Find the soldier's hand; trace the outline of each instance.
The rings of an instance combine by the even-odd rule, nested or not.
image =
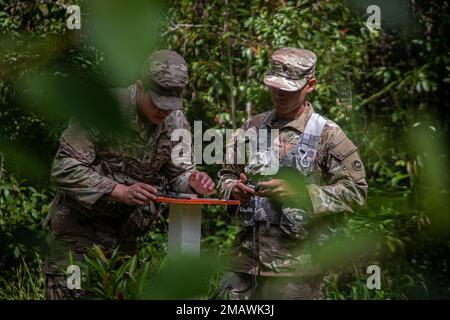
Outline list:
[[[232,198],[233,198],[242,202],[240,203],[244,203],[248,201],[249,201],[250,197],[255,194],[255,190],[246,185],[248,178],[244,175],[246,174],[240,173],[240,178],[234,188],[231,194]]]
[[[117,184],[111,193],[111,197],[116,200],[123,203],[130,205],[147,205],[149,201],[156,198],[158,193],[158,189],[153,186],[143,183],[138,182],[132,185],[128,186],[121,184]]]
[[[259,196],[276,198],[284,200],[285,199],[296,195],[294,188],[286,181],[281,179],[271,179],[271,180],[258,183],[263,189],[257,193]]]
[[[193,190],[199,194],[205,195],[206,194],[212,194],[214,191],[215,184],[211,178],[207,173],[203,172],[194,172],[190,175],[189,180],[189,185]]]

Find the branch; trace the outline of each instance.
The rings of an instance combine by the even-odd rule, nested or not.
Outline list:
[[[383,95],[392,89],[392,87],[399,83],[401,81],[399,80],[395,80],[389,84],[383,89],[366,99],[361,102],[360,107],[362,107],[374,100]]]
[[[209,25],[195,24],[176,24],[176,25],[168,30],[161,34],[161,36],[165,36],[170,33],[177,30],[177,29],[184,28],[198,28],[209,27]]]

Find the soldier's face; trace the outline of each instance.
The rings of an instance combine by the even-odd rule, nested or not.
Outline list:
[[[279,114],[287,114],[295,110],[299,107],[299,101],[301,93],[301,90],[295,91],[287,91],[271,87],[271,93],[272,101]]]
[[[138,107],[140,112],[151,122],[156,125],[162,123],[167,117],[171,112],[171,110],[164,110],[159,108],[155,105],[150,97],[149,93],[144,91],[139,85],[137,85],[136,98],[136,103]]]
[[[305,85],[302,89],[295,91],[286,91],[271,87],[271,93],[272,101],[276,109],[278,115],[284,117],[289,117],[297,112],[300,107],[305,103],[307,94],[311,92],[315,89],[316,80],[312,77]]]
[[[171,112],[170,110],[164,110],[159,108],[153,103],[148,94],[146,95],[148,100],[146,103],[144,103],[141,109],[144,114],[148,119],[148,120],[154,124],[159,124],[163,122]]]

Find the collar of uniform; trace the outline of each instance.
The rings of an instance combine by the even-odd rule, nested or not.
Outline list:
[[[134,111],[131,118],[132,127],[135,131],[139,133],[140,137],[143,139],[147,139],[149,135],[154,135],[155,138],[157,138],[161,135],[163,127],[164,122],[157,125],[150,122],[145,116],[141,115],[138,109],[136,102],[136,85],[134,84],[129,87],[130,93],[129,100],[130,106],[134,106],[130,109]]]
[[[306,102],[306,107],[304,111],[300,116],[292,120],[287,122],[283,121],[284,122],[282,126],[277,125],[277,121],[279,121],[276,117],[276,110],[273,110],[269,115],[269,117],[267,121],[267,126],[271,128],[281,129],[286,128],[293,128],[301,132],[303,132],[309,119],[314,111],[312,105],[308,102]]]

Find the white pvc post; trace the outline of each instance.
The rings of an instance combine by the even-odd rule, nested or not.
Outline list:
[[[202,214],[201,205],[170,204],[169,215],[168,251],[169,258],[170,257],[176,256],[181,254],[183,255],[200,256],[201,224],[201,218]]]

